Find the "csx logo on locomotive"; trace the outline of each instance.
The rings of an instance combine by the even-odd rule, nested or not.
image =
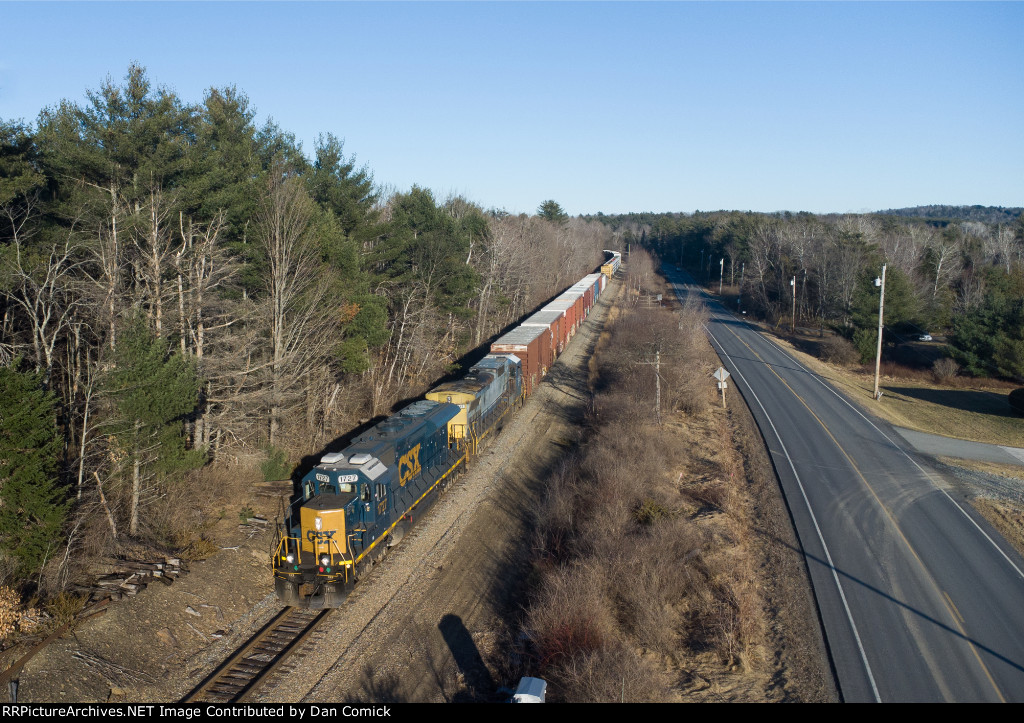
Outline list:
[[[311,542],[316,541],[332,540],[337,531],[337,530],[322,531],[308,530],[305,537]]]
[[[422,469],[419,459],[419,453],[422,445],[418,444],[413,447],[404,455],[400,458],[398,466],[400,485],[404,486],[407,482],[415,476],[421,473]]]

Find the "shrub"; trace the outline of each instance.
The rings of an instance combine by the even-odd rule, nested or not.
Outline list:
[[[187,561],[199,561],[207,559],[213,556],[218,550],[218,546],[204,536],[191,542],[180,554],[181,558]]]
[[[640,524],[646,526],[650,525],[660,520],[670,517],[675,513],[672,510],[654,499],[646,498],[633,510],[633,515],[636,521]]]
[[[854,332],[853,339],[853,345],[859,355],[859,360],[862,364],[866,364],[876,359],[878,336],[876,329],[858,329]]]
[[[616,626],[606,598],[607,571],[595,565],[556,569],[549,575],[528,613],[529,626],[533,632],[533,639],[541,670],[561,664],[600,649],[607,640],[614,637]]]
[[[611,641],[599,648],[568,661],[549,673],[553,687],[560,691],[562,700],[569,703],[616,703],[669,702],[672,681],[650,661],[643,659],[633,647],[621,641]]]
[[[951,358],[945,357],[935,361],[932,367],[932,377],[936,383],[948,383],[952,378],[956,376],[960,369],[959,364]]]
[[[88,595],[79,596],[68,592],[63,592],[49,601],[46,606],[46,610],[53,620],[55,626],[62,625],[71,621],[83,610],[88,600]]]
[[[268,482],[288,479],[292,471],[292,465],[290,464],[287,452],[281,449],[274,447],[268,447],[266,451],[267,457],[260,467],[264,480]]]
[[[819,355],[821,359],[829,363],[844,365],[851,365],[857,363],[860,358],[858,352],[850,341],[840,336],[830,336],[821,343],[819,349]]]
[[[1012,391],[1008,396],[1008,401],[1011,407],[1024,415],[1024,387]]]

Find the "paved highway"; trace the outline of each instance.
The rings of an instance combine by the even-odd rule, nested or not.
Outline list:
[[[794,520],[811,577],[839,690],[844,701],[1024,701],[1024,561],[988,524],[948,490],[943,480],[885,423],[868,418],[819,377],[808,370],[770,340],[707,298],[710,315],[707,331],[731,375],[729,391],[741,390],[764,436]],[[697,291],[680,272],[673,281],[680,297]]]

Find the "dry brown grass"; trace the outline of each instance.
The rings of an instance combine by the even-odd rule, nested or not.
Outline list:
[[[962,468],[1000,477],[1024,481],[1024,466],[997,463],[940,456],[936,458],[942,463],[949,466]]]
[[[1024,504],[987,498],[976,498],[972,500],[973,506],[1022,554],[1024,554]]]
[[[714,390],[708,376],[715,362],[701,327],[704,310],[694,305],[674,313],[660,309],[631,308],[608,327],[592,378],[596,388],[586,444],[553,471],[536,520],[535,567],[540,576],[527,617],[537,672],[552,682],[552,699],[570,701],[666,701],[686,698],[696,679],[716,678],[716,696],[735,688],[740,699],[766,699],[751,692],[768,688],[765,605],[759,590],[753,545],[751,500],[744,488],[743,461],[732,442],[728,412],[714,405]],[[662,351],[662,425],[656,424],[653,371],[647,364],[653,348]]]
[[[196,545],[202,546],[202,540],[212,538],[214,526],[223,520],[237,522],[240,510],[252,504],[252,483],[262,480],[260,471],[256,467],[237,465],[212,465],[190,474],[167,490],[163,499],[150,512],[149,523],[156,541],[175,551],[194,550]]]
[[[775,338],[777,342],[809,369],[834,386],[867,413],[881,418],[894,425],[918,431],[1007,446],[1024,447],[1024,417],[1010,408],[1006,398],[1015,385],[1007,382],[953,376],[947,384],[934,384],[931,370],[913,369],[898,364],[886,363],[882,364],[880,386],[885,394],[879,402],[873,402],[874,369],[866,367],[846,368],[825,363],[801,351],[785,339]]]

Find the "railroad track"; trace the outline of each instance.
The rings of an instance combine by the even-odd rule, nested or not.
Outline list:
[[[246,700],[270,679],[315,631],[333,610],[314,610],[286,607],[271,620],[245,644],[226,660],[184,699],[180,703],[204,701],[211,702],[241,702]]]

